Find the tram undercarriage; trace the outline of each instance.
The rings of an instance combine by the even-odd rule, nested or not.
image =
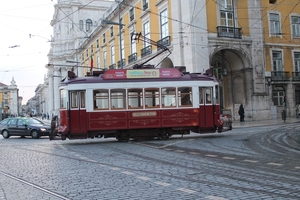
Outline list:
[[[217,128],[211,129],[203,130],[199,132],[199,128],[197,127],[191,127],[187,128],[187,127],[182,128],[178,127],[176,128],[165,128],[157,129],[159,128],[149,129],[135,129],[121,130],[101,131],[99,134],[99,131],[95,132],[91,132],[80,134],[59,134],[49,139],[52,140],[66,140],[66,138],[70,139],[70,140],[74,139],[101,138],[115,138],[119,141],[122,142],[126,142],[130,140],[130,139],[137,140],[146,140],[158,138],[157,139],[163,140],[167,139],[173,135],[181,135],[181,136],[190,134],[190,132],[199,133],[212,133],[216,132]]]

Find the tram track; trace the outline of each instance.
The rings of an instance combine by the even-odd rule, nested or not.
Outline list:
[[[168,174],[161,173],[144,169],[143,170],[136,168],[136,169],[113,164],[109,164],[105,162],[101,162],[96,159],[97,156],[101,157],[102,156],[95,152],[89,152],[87,157],[87,151],[81,151],[77,149],[74,151],[70,149],[68,145],[62,144],[56,144],[59,150],[67,151],[70,156],[58,154],[46,152],[28,148],[28,146],[18,147],[16,148],[21,148],[22,150],[33,151],[37,153],[47,154],[52,156],[56,156],[64,158],[71,159],[83,162],[95,164],[99,165],[103,167],[114,168],[118,168],[122,171],[132,171],[144,174],[151,174],[157,176],[168,176],[169,178],[173,178],[177,180],[196,182],[200,184],[205,184],[214,185],[220,187],[224,187],[232,189],[245,190],[251,192],[258,192],[270,195],[274,193],[266,190],[256,189],[248,189],[238,185],[232,185],[215,181],[201,180],[200,176],[204,176],[207,174],[213,174],[221,176],[229,180],[234,178],[237,181],[244,181],[245,177],[248,177],[248,184],[255,184],[262,185],[262,187],[266,187],[268,184],[271,188],[285,176],[281,175],[278,179],[274,174],[270,172],[258,173],[252,169],[245,169],[243,165],[232,167],[229,163],[220,165],[214,165],[213,169],[210,168],[210,162],[204,162],[207,164],[204,164],[199,161],[199,163],[194,163],[194,166],[200,166],[198,167],[188,167],[183,164],[176,164],[177,167],[188,168],[192,173],[185,174],[180,175]],[[137,157],[140,161],[149,162],[154,162],[164,166],[172,168],[174,162],[166,160],[162,158],[155,158],[151,156],[140,155],[139,153],[128,151],[124,151],[124,149],[117,148],[107,144],[101,144],[101,147],[111,151],[118,154],[119,157],[128,157],[135,158],[131,161],[137,160]],[[263,177],[269,183],[258,182],[252,177],[254,173],[259,177]],[[201,158],[210,161],[213,159],[216,160],[216,158],[208,158],[202,155],[200,155]],[[134,142],[129,145],[141,145],[141,142]],[[237,178],[235,174],[239,173],[242,178]],[[290,195],[285,195],[277,194],[281,197],[287,197]],[[176,150],[180,149],[185,151],[187,150],[183,148],[179,148],[175,147]],[[297,179],[291,182],[297,185]],[[229,171],[225,174],[221,171]],[[157,149],[159,151],[165,149]],[[220,159],[224,156],[219,156],[221,157],[217,159]],[[1,171],[1,174],[6,172]],[[172,151],[172,153],[176,152],[176,151]],[[70,155],[70,151],[72,154]]]
[[[17,177],[5,172],[1,171],[0,170],[0,175],[5,176],[5,177],[15,181],[19,183],[25,184],[42,192],[46,193],[51,197],[55,197],[59,199],[66,200],[71,200],[71,199],[55,192],[50,190],[45,187],[40,186],[29,181],[27,181]],[[5,196],[5,192],[3,189],[2,191],[4,194]]]

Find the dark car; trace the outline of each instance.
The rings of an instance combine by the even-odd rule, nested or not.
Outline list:
[[[34,118],[22,117],[15,117],[11,118],[7,118],[1,121],[0,124],[0,132],[3,136],[4,138],[8,138],[11,136],[30,136],[33,138],[38,138],[41,136],[49,136],[50,130],[50,125],[48,125],[39,120]]]

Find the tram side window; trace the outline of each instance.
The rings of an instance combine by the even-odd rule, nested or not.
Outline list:
[[[80,106],[81,108],[85,108],[85,93],[86,92],[82,91],[80,93]]]
[[[109,95],[108,90],[94,90],[93,93],[94,105],[94,109],[99,109],[108,110],[109,100]]]
[[[76,91],[72,91],[71,93],[70,91],[71,101],[71,108],[78,108],[78,92]]]
[[[192,88],[190,87],[182,87],[178,88],[178,103],[179,105],[177,106],[184,107],[188,107],[192,106]]]
[[[205,89],[206,88],[203,88],[199,87],[199,104],[204,104],[204,98],[203,100]]]
[[[66,91],[64,90],[60,90],[60,108],[62,109],[66,109]]]
[[[176,88],[170,87],[166,88],[161,88],[162,103],[162,107],[176,107]]]
[[[125,105],[126,91],[125,89],[113,89],[110,91],[111,97],[111,109],[125,109]]]
[[[160,102],[159,99],[159,88],[146,88],[145,91],[145,107],[146,109],[150,108],[159,107]]]
[[[128,89],[128,108],[131,109],[138,109],[143,107],[143,90],[139,88],[135,89]]]

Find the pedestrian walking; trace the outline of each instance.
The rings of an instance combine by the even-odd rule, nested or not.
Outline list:
[[[244,114],[244,108],[242,103],[239,108],[238,113],[240,116],[240,122],[244,122],[244,116],[245,112]]]
[[[57,127],[57,120],[58,120],[57,116],[53,116],[51,123],[51,131],[49,137],[50,141],[51,140],[55,139],[55,135],[56,136],[58,132]]]
[[[300,104],[297,104],[296,107],[296,118],[300,117],[299,116],[300,108]]]

